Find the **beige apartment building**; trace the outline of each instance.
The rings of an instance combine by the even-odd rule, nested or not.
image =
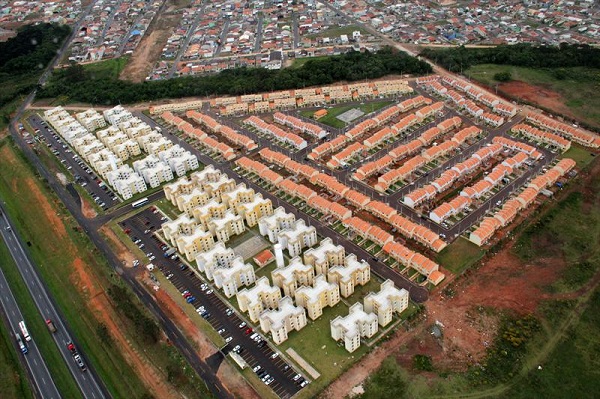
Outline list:
[[[264,216],[269,216],[273,214],[273,210],[272,203],[270,199],[263,199],[262,194],[257,193],[251,202],[238,204],[236,208],[237,213],[243,217],[244,217],[248,226],[251,227],[255,226],[260,218]]]
[[[167,198],[171,197],[175,199],[175,204],[179,210],[186,213],[187,215],[192,216],[195,208],[206,205],[211,199],[210,195],[198,187],[193,187],[190,192],[185,192],[191,183],[185,179],[186,180],[181,180],[171,185],[165,186],[164,191]],[[173,190],[179,190],[179,193],[174,196]]]
[[[332,307],[336,305],[340,300],[340,293],[338,285],[332,283],[328,283],[324,275],[319,275],[315,278],[313,287],[307,286],[302,286],[295,291],[296,305],[304,307],[307,311],[308,315],[313,321],[322,315],[322,309],[327,306]]]
[[[235,210],[238,204],[244,203],[248,203],[252,201],[255,193],[253,189],[247,188],[244,183],[239,183],[232,191],[221,193],[221,200],[229,209]]]
[[[315,269],[316,274],[322,274],[327,275],[330,267],[339,266],[343,266],[345,263],[345,249],[340,245],[334,245],[330,237],[323,239],[318,247],[308,249],[304,254],[304,263],[308,265],[312,265]]]
[[[199,252],[205,252],[213,248],[215,243],[212,235],[209,231],[205,231],[201,226],[197,226],[190,235],[180,235],[176,240],[176,245],[179,253],[184,254],[188,261],[193,261]]]
[[[217,241],[228,242],[231,236],[242,234],[246,229],[244,222],[241,216],[235,214],[231,211],[227,211],[223,218],[213,218],[208,224],[208,229],[215,237]]]
[[[370,281],[370,265],[364,260],[358,261],[355,254],[351,254],[345,258],[345,266],[341,265],[330,268],[327,274],[329,283],[338,284],[342,296],[346,298],[354,293],[356,285],[364,285]]]
[[[363,305],[359,303],[354,303],[349,309],[349,314],[344,317],[339,316],[330,322],[331,334],[332,338],[337,341],[344,340],[344,345],[346,350],[351,353],[360,347],[362,337],[370,338],[378,332],[378,317],[373,313],[368,313],[363,310]]]
[[[375,313],[378,318],[379,325],[384,327],[392,321],[393,313],[399,314],[408,307],[409,297],[408,290],[396,288],[392,280],[386,280],[381,285],[380,291],[377,293],[369,293],[364,300],[364,310],[368,313]]]
[[[287,340],[289,332],[293,330],[299,331],[307,325],[306,313],[305,309],[299,306],[294,306],[292,299],[286,296],[279,301],[278,310],[272,310],[264,311],[260,316],[260,324],[261,330],[265,333],[271,333],[273,342],[278,345]]]
[[[181,234],[188,235],[192,234],[195,229],[198,225],[198,223],[195,219],[191,218],[186,214],[181,214],[178,218],[164,223],[162,225],[163,234],[166,240],[170,242],[172,246],[176,246],[176,240]]]
[[[245,288],[239,291],[236,296],[239,307],[242,312],[247,312],[251,320],[255,323],[259,321],[260,314],[266,309],[277,309],[281,298],[281,290],[275,286],[271,286],[267,277],[263,276],[257,280],[255,286],[251,288]]]
[[[197,222],[207,229],[210,222],[214,219],[219,219],[224,218],[228,210],[224,203],[219,202],[217,198],[211,198],[206,204],[196,207],[192,209],[192,215]]]
[[[274,285],[284,290],[284,296],[294,297],[297,287],[302,286],[310,286],[313,284],[314,276],[314,270],[312,266],[303,264],[299,257],[295,257],[290,262],[288,266],[276,268],[271,274],[272,280]]]

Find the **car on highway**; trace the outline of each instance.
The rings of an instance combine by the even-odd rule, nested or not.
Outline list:
[[[87,369],[87,368],[84,363],[83,360],[79,354],[74,354],[73,357],[78,366],[80,367],[81,371],[86,371]]]

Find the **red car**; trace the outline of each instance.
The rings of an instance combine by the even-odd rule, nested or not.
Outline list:
[[[245,335],[248,335],[253,332],[252,328],[249,327],[244,331]]]
[[[76,351],[76,349],[74,345],[70,340],[67,344],[67,348],[73,353],[77,352]]]

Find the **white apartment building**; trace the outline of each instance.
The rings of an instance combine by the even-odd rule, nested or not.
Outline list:
[[[351,353],[360,347],[362,337],[370,338],[378,332],[378,317],[373,313],[368,313],[363,310],[363,306],[359,303],[354,303],[349,309],[349,314],[344,317],[339,316],[330,322],[331,334],[332,338],[337,341],[343,340],[346,350]]]
[[[106,173],[106,179],[111,186],[116,189],[123,199],[128,199],[139,193],[146,191],[147,187],[142,177],[137,174],[129,165],[125,164],[117,168]],[[105,162],[113,162],[112,160]]]
[[[304,307],[307,311],[309,317],[314,320],[321,316],[323,312],[323,308],[327,306],[332,307],[336,305],[340,300],[340,293],[338,284],[328,283],[324,275],[318,275],[314,280],[314,284],[312,287],[308,286],[302,286],[295,291],[295,295],[296,305]]]
[[[186,150],[177,144],[164,151],[158,153],[159,158],[168,165],[176,176],[183,176],[188,172],[199,168],[197,156]]]
[[[229,268],[236,256],[231,248],[227,248],[223,242],[217,242],[213,248],[205,252],[202,252],[197,255],[195,259],[199,271],[204,273],[209,280],[214,280],[214,270],[221,268]]]
[[[308,249],[304,254],[304,263],[311,265],[315,268],[315,273],[327,275],[330,267],[339,266],[343,266],[345,263],[345,249],[340,245],[334,245],[330,237],[323,239],[318,247]]]
[[[118,126],[121,123],[133,118],[133,115],[129,111],[125,109],[120,105],[118,105],[111,109],[103,111],[103,116],[108,122],[114,126]]]
[[[174,177],[170,167],[163,162],[155,155],[150,155],[145,158],[133,162],[133,168],[138,174],[144,177],[144,179],[148,184],[152,188],[160,186],[164,182],[171,181]]]
[[[106,122],[103,117],[100,113],[93,109],[89,109],[85,111],[75,114],[76,118],[88,131],[93,132],[98,129],[102,128],[106,126]]]
[[[227,211],[223,218],[215,218],[210,221],[207,226],[209,230],[215,237],[217,241],[228,242],[231,236],[242,234],[246,229],[244,222],[241,216],[235,214],[231,211]]]
[[[290,260],[289,266],[279,267],[272,271],[271,275],[273,284],[284,290],[284,296],[294,297],[297,287],[302,286],[312,286],[314,279],[314,270],[312,266],[304,264],[298,256]]]
[[[247,312],[251,320],[255,323],[259,321],[260,314],[266,309],[277,309],[281,298],[281,290],[275,286],[271,286],[267,277],[263,276],[257,280],[255,286],[251,288],[244,288],[237,293],[236,297],[239,307],[242,312]]]
[[[315,246],[318,240],[315,226],[306,226],[305,221],[301,219],[296,221],[291,228],[281,231],[278,235],[278,243],[283,247],[288,249],[289,255],[291,257],[299,256],[302,252],[303,248]]]
[[[289,332],[293,330],[299,331],[306,326],[307,322],[305,309],[299,306],[294,306],[292,299],[286,296],[279,301],[278,310],[270,310],[263,312],[260,316],[260,322],[261,330],[265,333],[271,333],[273,342],[278,345],[287,340]]]
[[[369,313],[375,313],[378,318],[379,325],[384,327],[392,321],[393,313],[399,314],[408,307],[409,297],[408,290],[396,288],[392,280],[386,280],[381,285],[380,291],[377,293],[369,293],[364,300],[364,310]]]
[[[355,254],[351,254],[345,258],[345,266],[335,266],[329,269],[327,274],[329,283],[333,283],[338,284],[342,296],[346,298],[354,293],[356,285],[364,285],[370,281],[370,265],[364,260],[358,261]]]
[[[242,286],[250,286],[255,282],[256,278],[252,264],[244,263],[242,257],[235,257],[229,268],[218,268],[214,270],[214,282],[216,287],[222,289],[225,296],[229,298],[233,296],[238,292],[238,288]]]
[[[283,230],[291,229],[294,225],[296,219],[294,214],[285,212],[284,208],[280,206],[281,207],[276,208],[272,215],[264,216],[258,220],[259,231],[261,235],[268,237],[271,243],[277,243],[279,233]]]

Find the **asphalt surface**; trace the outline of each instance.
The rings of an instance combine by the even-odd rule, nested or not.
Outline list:
[[[40,116],[35,115],[28,118],[28,122],[34,130],[39,130],[38,137],[38,141],[40,145],[45,146],[51,151],[56,151],[55,155],[66,168],[75,182],[84,188],[92,198],[97,197],[96,203],[105,210],[120,203],[119,198],[106,183],[104,190],[99,185],[101,177],[96,175],[95,171],[85,163],[83,159],[78,156],[75,150],[71,148],[69,144],[56,133],[53,128],[44,123]]]
[[[13,227],[9,228],[10,222],[4,211],[0,221],[1,232],[7,246],[29,291],[40,314],[40,317],[46,320],[50,319],[58,330],[51,335],[84,397],[94,399],[99,399],[108,397],[96,374],[85,359],[85,354],[80,352],[88,371],[82,371],[76,363],[71,353],[66,346],[67,342],[72,342],[78,347],[75,339],[71,335],[62,315],[55,306],[47,292],[45,285],[42,283],[28,254],[25,250],[22,242],[17,235]]]
[[[38,349],[34,339],[28,342],[23,341],[26,345],[28,349],[28,354],[22,354],[16,339],[17,334],[20,334],[19,322],[24,320],[24,319],[1,268],[0,271],[0,302],[2,305],[3,317],[9,328],[12,342],[19,357],[19,360],[23,363],[38,397],[49,398],[62,398],[50,374],[44,359]],[[6,229],[7,223],[4,217],[0,217],[0,234],[6,243],[9,233]]]
[[[259,364],[263,370],[275,379],[269,386],[280,398],[289,398],[296,394],[301,388],[293,378],[298,373],[283,360],[284,355],[273,355],[278,352],[265,342],[264,347],[259,347],[257,343],[250,339],[251,334],[245,334],[245,328],[239,327],[243,321],[250,326],[250,322],[235,312],[228,316],[226,312],[231,307],[216,289],[211,294],[207,294],[208,289],[202,290],[201,285],[205,282],[203,276],[194,271],[195,266],[181,268],[182,261],[165,258],[161,247],[165,245],[153,234],[164,222],[160,213],[153,213],[149,208],[118,224],[124,229],[129,229],[131,240],[142,240],[138,245],[144,244],[141,248],[146,254],[155,256],[151,263],[159,269],[181,293],[187,290],[192,294],[195,299],[189,306],[196,308],[202,305],[212,315],[206,319],[217,332],[225,328],[221,334],[224,339],[231,337],[231,341],[220,350],[225,355],[238,344],[244,349],[240,354],[252,369]],[[150,261],[143,258],[141,267]],[[214,373],[218,368],[218,363],[215,364]],[[289,369],[284,370],[287,364]]]

